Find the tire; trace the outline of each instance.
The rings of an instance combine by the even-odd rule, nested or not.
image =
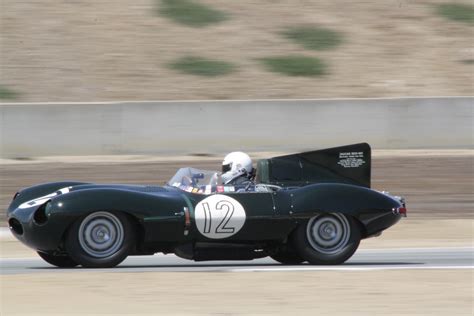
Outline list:
[[[305,224],[300,225],[293,236],[293,244],[299,255],[311,264],[318,265],[331,265],[342,264],[352,256],[359,246],[361,235],[359,225],[352,217],[337,213],[327,213],[318,215],[312,218]]]
[[[282,264],[289,265],[295,265],[303,263],[305,260],[293,250],[283,249],[270,256],[272,259]]]
[[[78,264],[71,258],[67,255],[62,256],[57,256],[41,252],[37,252],[40,257],[45,261],[50,264],[61,268],[72,268],[77,266]]]
[[[114,267],[123,261],[128,255],[135,245],[135,231],[131,223],[125,215],[115,212],[100,211],[88,214],[75,222],[68,231],[66,238],[65,245],[67,251],[73,260],[85,268],[107,268]]]

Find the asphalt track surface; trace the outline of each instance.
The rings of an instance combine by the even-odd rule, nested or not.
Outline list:
[[[13,274],[48,273],[108,272],[115,273],[134,272],[236,272],[317,271],[361,271],[394,270],[439,269],[474,269],[474,247],[458,247],[456,248],[409,248],[387,249],[359,249],[354,256],[343,265],[331,266],[316,266],[307,264],[295,265],[282,265],[269,258],[258,259],[251,261],[218,261],[196,262],[179,258],[173,255],[165,255],[159,254],[152,256],[129,257],[117,267],[108,269],[85,269],[81,268],[65,269],[56,268],[38,258],[0,258],[0,270],[2,275]]]

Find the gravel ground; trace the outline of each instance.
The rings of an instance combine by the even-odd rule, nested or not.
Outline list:
[[[326,315],[473,315],[472,270],[405,270],[407,271],[320,272],[192,273],[70,273],[0,276],[2,291],[0,313],[4,315],[139,315]]]

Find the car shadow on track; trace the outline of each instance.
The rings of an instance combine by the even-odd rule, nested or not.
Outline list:
[[[172,272],[168,269],[177,269],[174,271],[181,271],[181,269],[190,269],[194,268],[199,272],[203,271],[199,269],[211,269],[206,271],[215,271],[215,269],[230,268],[257,268],[261,269],[268,268],[272,269],[274,268],[297,267],[304,268],[317,267],[326,268],[363,267],[386,266],[393,266],[397,267],[404,266],[422,265],[425,263],[415,262],[348,262],[340,265],[312,265],[308,264],[290,265],[286,265],[277,263],[273,264],[269,263],[255,264],[248,263],[236,264],[170,264],[126,264],[117,266],[113,268],[92,268],[84,269],[81,267],[69,268],[47,267],[31,267],[26,269],[43,270],[86,270],[90,271],[99,270],[110,270],[139,269],[156,269],[156,271],[160,271],[160,269],[166,269],[167,272]]]

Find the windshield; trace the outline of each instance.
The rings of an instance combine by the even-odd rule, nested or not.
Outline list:
[[[209,191],[211,187],[214,187],[222,183],[219,172],[206,170],[202,170],[189,167],[178,169],[175,175],[171,178],[167,184],[171,186],[177,187],[183,190],[189,191],[195,189],[195,191],[201,190],[203,191],[198,193],[204,193],[204,191]]]

